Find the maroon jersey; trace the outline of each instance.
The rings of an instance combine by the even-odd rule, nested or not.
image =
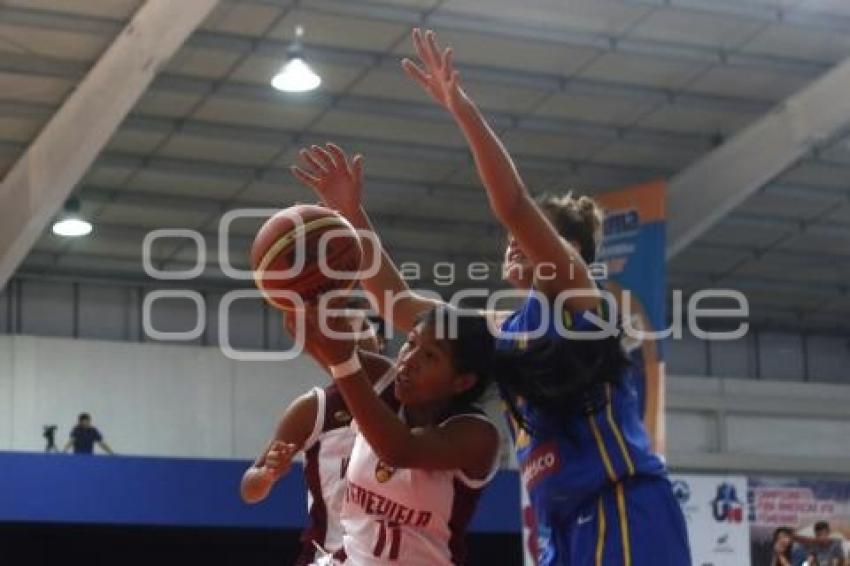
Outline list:
[[[346,488],[346,471],[356,435],[351,426],[352,417],[344,400],[335,384],[326,387],[312,389],[317,401],[317,416],[313,430],[304,445],[305,461],[304,471],[308,492],[308,525],[301,535],[302,551],[297,560],[296,565],[308,565],[314,560],[316,553],[315,543],[331,553],[343,548],[343,532],[340,520],[343,499]],[[393,373],[389,371],[373,385],[376,392],[395,411],[399,405],[394,394]]]

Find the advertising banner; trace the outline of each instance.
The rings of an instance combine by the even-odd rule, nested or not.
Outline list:
[[[750,530],[746,496],[747,490],[747,479],[743,476],[718,476],[684,475],[677,474],[671,476],[674,492],[686,517],[693,564],[697,566],[750,566]]]
[[[779,527],[788,527],[794,530],[797,536],[797,550],[803,554],[814,546],[814,523],[825,520],[830,526],[831,535],[846,558],[850,551],[850,482],[780,478],[751,477],[749,483],[749,513],[753,564],[768,563],[771,553],[772,532]]]
[[[627,328],[649,332],[662,330],[665,326],[666,265],[665,196],[666,184],[661,180],[598,195],[596,199],[605,210],[604,238],[598,261],[605,264],[608,273],[603,286],[617,298],[619,311]],[[643,368],[642,379],[637,385],[646,426],[655,451],[664,453],[664,371],[662,342],[653,340],[642,340],[627,331],[624,344],[638,367]],[[623,305],[628,297],[628,306]]]

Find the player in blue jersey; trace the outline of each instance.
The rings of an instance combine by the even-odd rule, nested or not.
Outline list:
[[[662,461],[653,453],[641,418],[632,367],[625,356],[616,333],[590,340],[608,314],[604,297],[589,274],[588,264],[593,262],[601,236],[601,212],[591,199],[567,196],[536,203],[528,193],[508,152],[460,85],[460,76],[454,69],[451,49],[439,50],[433,33],[414,30],[413,38],[420,65],[406,59],[402,64],[409,75],[455,118],[469,144],[494,214],[510,235],[504,262],[505,278],[517,288],[528,290],[528,298],[517,311],[500,315],[500,362],[495,376],[511,416],[518,459],[537,523],[539,565],[682,566],[691,564],[683,515],[671,490]],[[372,229],[361,203],[362,157],[351,160],[337,147],[330,144],[301,152],[308,168],[292,168],[296,177],[317,191],[326,204],[342,211],[357,228]],[[381,314],[397,328],[410,330],[419,314],[433,306],[434,300],[412,293],[385,252],[366,246],[366,263],[380,253],[380,271],[361,283],[373,295]]]

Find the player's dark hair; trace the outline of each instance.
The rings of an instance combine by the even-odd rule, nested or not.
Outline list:
[[[603,338],[584,340],[545,337],[531,341],[525,349],[500,350],[496,352],[494,378],[499,386],[508,409],[519,427],[530,433],[535,432],[519,405],[526,404],[547,417],[548,421],[566,423],[579,414],[594,414],[608,403],[607,386],[618,384],[630,362],[620,342],[620,336],[607,336]]]
[[[83,412],[78,415],[78,422],[84,420],[91,420],[91,417],[89,413]]]
[[[814,527],[814,531],[815,533],[825,531],[830,531],[830,526],[828,522],[826,521],[819,521],[815,523]]]
[[[472,373],[477,377],[474,385],[453,397],[452,409],[467,407],[479,400],[492,381],[492,368],[495,340],[487,325],[487,321],[483,316],[461,312],[447,304],[440,304],[418,316],[417,324],[424,323],[437,329],[437,340],[445,340],[450,346],[453,366],[458,373]]]

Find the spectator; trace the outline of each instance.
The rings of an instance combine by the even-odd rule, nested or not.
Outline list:
[[[72,446],[74,454],[84,454],[89,455],[93,454],[95,442],[105,453],[114,454],[111,448],[107,445],[98,429],[91,425],[91,416],[87,413],[81,413],[78,418],[78,423],[72,430],[68,441],[62,451],[67,452]]]
[[[792,560],[793,530],[787,527],[780,527],[774,530],[772,539],[771,558],[769,566],[795,566]]]
[[[843,550],[840,540],[831,538],[831,531],[828,522],[824,521],[818,521],[814,527],[815,537],[814,542],[809,549],[810,558],[807,564],[810,566],[844,566]]]
[[[806,561],[809,555],[801,544],[796,543],[795,540],[799,538],[795,534],[793,529],[789,527],[779,527],[774,531],[771,546],[771,558],[768,566],[802,566]]]

